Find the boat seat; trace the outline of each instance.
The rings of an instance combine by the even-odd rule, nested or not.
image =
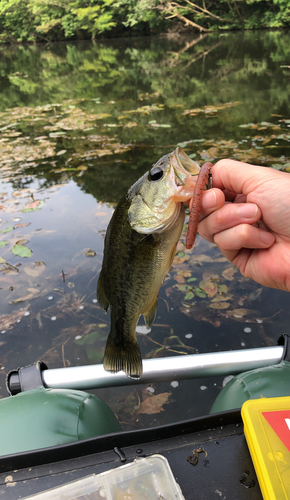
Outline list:
[[[0,400],[0,426],[1,430],[0,443],[0,456],[23,452],[30,450],[60,445],[122,430],[117,418],[107,405],[94,395],[78,390],[40,388],[20,393]]]
[[[210,413],[216,413],[227,410],[241,408],[244,402],[250,399],[258,399],[264,397],[270,398],[277,397],[290,396],[290,361],[283,361],[278,364],[252,370],[235,376],[220,392],[211,408]]]

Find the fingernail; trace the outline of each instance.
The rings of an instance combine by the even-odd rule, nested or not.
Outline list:
[[[248,219],[254,219],[257,214],[258,209],[257,205],[248,203],[241,205],[238,208],[238,213],[241,218]]]
[[[210,189],[210,190],[205,193],[204,194],[202,201],[202,205],[204,209],[208,209],[215,208],[216,206],[216,195],[215,190]]]
[[[267,246],[268,246],[272,245],[274,241],[274,237],[273,234],[265,231],[261,231],[260,234],[260,236],[261,242]]]

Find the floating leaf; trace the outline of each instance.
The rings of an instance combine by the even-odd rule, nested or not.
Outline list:
[[[187,285],[183,284],[179,284],[175,286],[181,291],[186,291],[187,289]]]
[[[124,126],[124,128],[130,128],[134,127],[138,125],[136,122],[127,122]]]
[[[237,271],[237,268],[234,266],[232,266],[227,268],[222,272],[222,276],[227,280],[232,281],[234,279],[233,276]]]
[[[35,277],[41,275],[45,269],[45,264],[42,262],[35,262],[33,266],[31,267],[25,266],[23,269],[25,273],[31,276]]]
[[[263,290],[263,288],[257,288],[259,289],[255,290],[249,294],[247,298],[249,302],[250,301],[253,301],[257,299],[261,294]]]
[[[187,280],[189,282],[193,282],[197,280],[197,278],[192,277]]]
[[[229,313],[232,317],[237,318],[242,318],[247,315],[250,315],[255,314],[255,311],[254,311],[250,309],[242,308],[236,308]]]
[[[31,257],[32,253],[32,252],[29,248],[22,245],[17,245],[17,244],[12,247],[12,253],[20,257],[27,257],[25,258]]]
[[[8,241],[1,241],[0,244],[0,248],[1,248],[8,244]]]
[[[190,278],[191,276],[191,271],[187,270],[182,270],[177,273],[177,274],[187,278]]]
[[[169,124],[164,124],[152,123],[150,124],[152,127],[163,128],[171,128],[171,125]]]
[[[53,132],[49,133],[49,136],[52,137],[56,137],[61,136],[66,134],[67,133],[63,131],[59,131],[57,132]]]
[[[185,297],[185,300],[190,300],[194,297],[194,293],[190,291],[188,292],[187,293]]]
[[[233,296],[228,294],[222,295],[218,294],[217,296],[212,299],[213,304],[215,302],[219,302],[228,301],[232,299],[233,297]]]
[[[0,257],[0,264],[2,264],[6,263],[6,260],[2,257]]]
[[[10,304],[14,304],[23,302],[24,301],[28,300],[32,298],[34,294],[33,293],[29,293],[28,295],[21,297],[10,302]]]
[[[206,293],[200,288],[199,287],[195,288],[195,295],[201,298],[205,298],[206,297]]]
[[[230,304],[227,302],[212,302],[209,306],[210,308],[215,309],[226,309],[230,307]]]
[[[40,290],[35,288],[28,288],[28,291],[35,295],[36,294],[40,293]]]
[[[184,277],[178,274],[174,276],[174,280],[181,284],[181,283],[185,283],[185,281]]]
[[[84,253],[85,253],[85,256],[93,257],[97,254],[96,253],[94,250],[90,249],[86,249]]]
[[[97,120],[105,118],[112,116],[111,114],[105,113],[101,113],[94,115],[94,116],[96,120]]]
[[[14,228],[15,227],[16,228],[20,228],[30,225],[30,223],[26,222],[28,223],[23,223],[15,224]]]
[[[171,393],[162,393],[157,395],[148,397],[141,403],[139,408],[136,413],[140,413],[151,414],[160,413],[161,411],[165,411],[163,407],[164,404],[169,402],[168,400],[171,395]]]
[[[75,339],[74,342],[75,343],[79,345],[89,344],[90,345],[94,344],[97,341],[101,341],[105,339],[107,335],[102,332],[94,331],[92,332],[87,334],[83,336],[79,339]]]
[[[14,228],[14,226],[10,226],[9,228],[4,229],[0,231],[0,235],[1,234],[7,233],[13,230]]]
[[[30,240],[26,239],[21,239],[17,241],[16,244],[17,245],[24,245]]]
[[[41,208],[44,204],[45,203],[44,200],[35,200],[35,201],[31,203],[26,207],[22,210],[23,213],[32,212]]]
[[[199,284],[199,288],[203,290],[208,296],[212,297],[218,292],[218,288],[217,284],[211,281],[211,279],[206,279],[208,280],[202,280]]]
[[[40,200],[36,200],[34,201],[28,205],[28,209],[29,208],[33,209],[39,206],[40,204]]]

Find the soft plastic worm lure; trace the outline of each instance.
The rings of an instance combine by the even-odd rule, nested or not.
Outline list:
[[[199,217],[201,209],[201,199],[204,189],[211,187],[211,167],[213,167],[212,163],[208,162],[201,167],[195,187],[193,198],[191,199],[189,204],[190,210],[190,214],[187,233],[186,240],[186,248],[190,250],[193,246],[195,241],[199,221]]]

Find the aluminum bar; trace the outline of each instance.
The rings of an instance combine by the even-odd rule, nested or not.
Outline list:
[[[233,375],[250,370],[267,366],[277,364],[281,361],[284,349],[278,345],[274,347],[270,347],[190,355],[176,356],[172,357],[143,360],[143,373],[140,379],[136,380],[127,377],[124,372],[113,374],[104,370],[102,364],[85,366],[43,370],[42,375],[43,381],[45,386],[51,388],[62,388],[82,390],[113,387],[167,381],[173,381],[213,376],[220,376]]]

